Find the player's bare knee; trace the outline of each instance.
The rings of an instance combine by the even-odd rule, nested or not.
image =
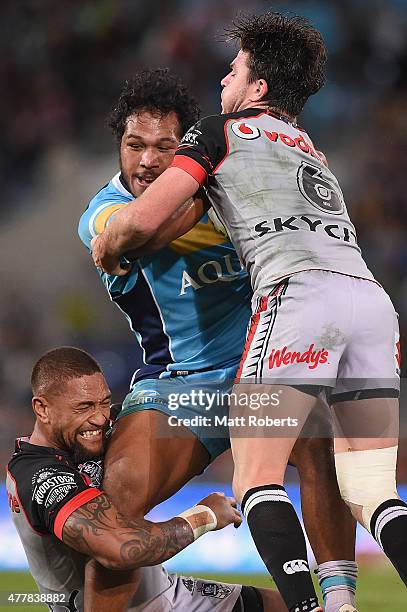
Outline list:
[[[246,474],[240,477],[235,474],[232,483],[232,487],[233,495],[240,504],[244,496],[249,490],[258,487],[262,487],[273,484],[276,485],[283,485],[284,478],[284,474],[270,470],[263,470],[259,469],[257,472],[250,474]]]
[[[232,482],[232,489],[233,495],[238,503],[240,504],[244,496],[245,491],[244,488],[244,483],[243,483],[235,476],[234,475]]]

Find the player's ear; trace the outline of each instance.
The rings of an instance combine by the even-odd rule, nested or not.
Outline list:
[[[45,424],[50,423],[49,410],[49,406],[46,398],[39,396],[34,396],[32,399],[32,407],[36,417],[39,421]]]
[[[265,79],[258,79],[252,83],[251,102],[258,102],[266,98],[269,90],[268,85]]]

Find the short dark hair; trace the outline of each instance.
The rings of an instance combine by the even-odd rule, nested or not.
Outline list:
[[[132,79],[126,81],[117,103],[112,110],[108,118],[108,124],[119,142],[124,134],[127,118],[131,115],[146,111],[163,116],[167,115],[171,112],[176,112],[182,131],[181,137],[185,134],[191,126],[196,123],[200,115],[200,109],[197,103],[181,80],[167,69],[160,68],[153,70],[143,70],[134,75]]]
[[[99,365],[93,357],[88,353],[80,349],[73,347],[65,346],[50,350],[43,355],[35,364],[32,371],[31,379],[31,383],[33,395],[43,395],[62,392],[66,381],[88,375],[92,375],[96,373],[103,373]]]
[[[269,89],[267,100],[273,107],[292,116],[297,116],[302,110],[307,99],[321,88],[325,81],[324,70],[327,57],[326,47],[321,34],[305,18],[298,16],[285,16],[276,12],[268,12],[262,15],[252,15],[242,14],[233,22],[234,28],[227,31],[227,39],[240,41],[241,49],[250,54],[249,66],[251,82],[261,78],[266,81]]]

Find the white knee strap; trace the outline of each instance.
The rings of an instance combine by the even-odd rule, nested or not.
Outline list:
[[[389,499],[399,499],[396,486],[396,467],[398,446],[372,450],[354,451],[339,453],[335,455],[336,470],[338,483],[341,494],[345,502],[362,506],[362,517],[364,526],[370,531],[370,522],[374,512],[380,504]]]

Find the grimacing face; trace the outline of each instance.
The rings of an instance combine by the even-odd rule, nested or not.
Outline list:
[[[127,118],[125,130],[121,140],[120,149],[120,165],[121,171],[132,193],[136,197],[140,196],[145,190],[171,163],[182,135],[181,127],[175,112],[171,112],[164,116],[157,115],[147,111],[142,111]]]
[[[111,394],[103,374],[96,373],[68,380],[59,394],[48,395],[47,399],[50,430],[49,434],[56,446],[71,453],[77,457],[86,458],[97,457],[103,454],[106,433],[109,423],[110,412]]]
[[[248,95],[252,84],[249,83],[249,69],[248,64],[249,56],[248,52],[240,50],[230,65],[231,70],[221,81],[222,90],[221,95],[222,114],[232,113],[247,107]]]

